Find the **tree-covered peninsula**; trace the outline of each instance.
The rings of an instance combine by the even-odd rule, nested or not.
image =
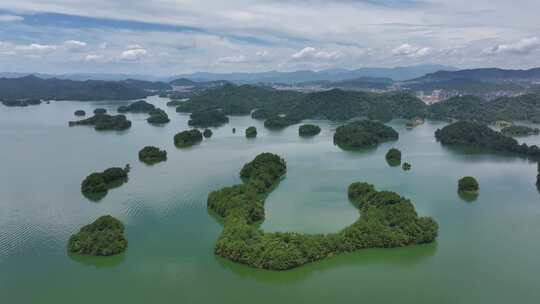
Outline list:
[[[310,137],[318,135],[321,131],[321,129],[319,126],[311,124],[306,124],[299,126],[299,136],[304,137]]]
[[[178,147],[180,148],[187,147],[194,145],[201,142],[203,138],[202,134],[199,130],[195,129],[191,129],[193,130],[188,130],[177,133],[174,137],[174,144]]]
[[[110,256],[118,254],[126,250],[128,245],[128,242],[124,235],[124,225],[117,219],[109,215],[106,215],[99,218],[92,223],[81,228],[80,231],[74,234],[69,238],[68,245],[68,251],[73,254],[96,256]]]
[[[188,125],[202,128],[215,127],[220,126],[229,122],[229,118],[219,109],[211,109],[209,110],[204,110],[193,112],[190,116],[188,123]]]
[[[153,146],[147,146],[145,147],[139,151],[138,156],[140,161],[151,164],[167,160],[167,153],[165,150],[161,150],[157,147]]]
[[[398,132],[392,128],[381,123],[367,120],[363,120],[354,122],[338,127],[334,135],[334,143],[344,149],[356,149],[374,147],[382,142],[389,141],[398,140],[399,136]]]
[[[495,131],[483,124],[463,121],[459,121],[448,125],[441,129],[438,129],[435,133],[435,137],[441,144],[449,146],[472,147],[481,148],[493,151],[518,154],[522,156],[536,158],[540,158],[540,150],[536,145],[528,146],[525,144],[520,144],[514,139]]]
[[[245,134],[246,138],[255,138],[257,135],[257,131],[256,127],[252,126],[250,126],[245,130]]]
[[[97,114],[93,116],[82,120],[74,121],[69,121],[69,126],[86,125],[90,125],[94,126],[95,130],[101,131],[112,130],[125,130],[131,127],[131,121],[127,119],[125,115],[115,115],[101,114]]]
[[[315,235],[287,232],[266,233],[257,224],[264,219],[264,199],[277,185],[286,172],[286,162],[278,156],[270,153],[263,153],[244,166],[241,171],[242,184],[223,188],[208,194],[208,208],[224,219],[224,228],[215,245],[215,254],[252,267],[273,270],[286,270],[343,253],[369,248],[392,248],[433,242],[437,238],[438,226],[434,219],[418,216],[411,202],[394,192],[378,191],[371,185],[366,183],[354,183],[349,186],[348,194],[350,199],[360,210],[359,219],[351,225],[336,233]]]
[[[536,128],[527,127],[527,126],[512,125],[501,129],[501,133],[506,136],[519,137],[524,136],[537,135],[540,133],[540,129]]]
[[[130,168],[131,167],[128,165],[124,168],[115,167],[109,168],[102,172],[96,172],[92,173],[85,178],[81,184],[81,192],[86,196],[90,198],[94,198],[99,199],[106,195],[109,189],[119,186],[124,183],[128,180],[128,175]]]

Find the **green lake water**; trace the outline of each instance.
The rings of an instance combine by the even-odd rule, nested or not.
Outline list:
[[[537,164],[521,158],[475,150],[445,148],[435,141],[434,131],[445,124],[429,122],[412,130],[405,129],[403,120],[390,123],[400,134],[400,141],[382,144],[376,149],[359,152],[344,151],[333,145],[332,138],[336,123],[314,121],[323,128],[320,135],[310,139],[299,138],[297,125],[275,133],[264,129],[262,122],[247,117],[232,117],[229,124],[213,130],[214,136],[191,148],[178,150],[173,144],[174,133],[187,129],[188,115],[175,113],[174,108],[165,108],[166,99],[151,97],[151,102],[167,110],[172,122],[162,127],[148,125],[145,114],[128,114],[133,128],[120,132],[97,132],[91,127],[67,127],[76,109],[90,111],[99,106],[114,112],[119,103],[109,102],[84,103],[67,101],[22,108],[0,107],[0,303],[364,303],[538,303],[540,294],[540,195],[535,185]],[[292,231],[312,233],[334,232],[355,221],[360,213],[347,201],[346,188],[353,181],[366,181],[381,189],[395,191],[412,200],[419,214],[435,218],[440,225],[438,241],[434,244],[396,249],[373,249],[343,255],[284,272],[257,270],[214,256],[213,247],[222,227],[206,209],[206,198],[210,191],[240,182],[238,175],[241,166],[263,151],[277,153],[287,161],[288,174],[266,201],[266,219],[261,228],[269,231]],[[69,235],[103,214],[111,214],[124,222],[130,246],[124,254],[110,258],[68,256],[66,245]],[[127,164],[132,167],[127,184],[112,190],[100,202],[91,202],[80,194],[80,183],[89,173]],[[462,200],[457,193],[457,179],[466,175],[475,176],[481,185],[480,196],[474,201]],[[168,161],[151,166],[140,163],[136,153],[147,144],[168,150]],[[398,147],[413,168],[408,173],[388,165],[383,156],[390,147]],[[258,127],[258,138],[249,140],[244,137],[244,129],[251,125]],[[540,135],[519,140],[540,145]]]

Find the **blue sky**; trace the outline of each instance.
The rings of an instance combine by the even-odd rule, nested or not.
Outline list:
[[[430,63],[452,65],[464,68],[484,67],[525,68],[540,66],[540,22],[536,15],[540,8],[540,1],[520,0],[519,4],[501,0],[340,0],[334,1],[312,0],[235,0],[223,1],[165,0],[157,1],[97,0],[93,1],[73,0],[0,0],[0,71],[16,72],[73,73],[79,72],[100,73],[128,73],[164,75],[202,71],[220,72],[313,69],[405,66]]]

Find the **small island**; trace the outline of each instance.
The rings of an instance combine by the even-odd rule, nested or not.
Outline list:
[[[106,215],[99,218],[92,223],[81,228],[80,231],[74,234],[69,238],[68,245],[68,251],[73,254],[96,256],[112,256],[124,252],[127,248],[128,242],[124,235],[124,225],[117,219],[109,215]]]
[[[470,176],[467,176],[460,179],[459,178],[458,185],[458,192],[465,194],[478,194],[479,189],[479,185],[475,178]]]
[[[212,130],[208,129],[205,129],[203,132],[203,134],[204,138],[208,138],[212,137],[213,133]]]
[[[3,99],[2,104],[8,107],[26,107],[32,105],[39,105],[43,102],[39,99],[26,99],[22,100],[4,100]]]
[[[85,116],[86,114],[87,113],[83,110],[76,110],[74,113],[75,116]]]
[[[188,121],[188,125],[198,127],[204,128],[211,127],[218,127],[229,122],[229,118],[220,110],[216,109],[212,109],[210,110],[205,110],[193,112],[190,116],[190,120]]]
[[[412,129],[420,125],[424,124],[424,119],[420,117],[414,117],[406,123],[406,128],[408,129]]]
[[[94,125],[95,130],[102,131],[111,130],[115,130],[119,131],[129,129],[131,126],[131,121],[127,120],[126,115],[116,115],[112,116],[107,114],[97,114],[93,116],[82,120],[74,121],[69,121],[69,126],[86,125]]]
[[[97,108],[92,112],[96,115],[102,114],[106,114],[107,112],[108,111],[104,108]]]
[[[150,117],[147,118],[147,122],[151,124],[157,125],[164,124],[170,122],[170,120],[167,114],[164,110],[157,108],[155,108],[155,109],[149,112]]]
[[[246,129],[245,134],[246,138],[255,138],[257,135],[257,131],[256,127],[252,126],[251,126]]]
[[[151,164],[167,160],[167,153],[165,150],[161,150],[158,148],[154,146],[147,146],[142,149],[138,152],[139,160],[147,164]]]
[[[202,141],[203,137],[202,133],[199,130],[195,129],[191,129],[193,130],[188,130],[177,133],[174,137],[174,144],[178,147],[180,148],[187,147],[194,145]]]
[[[121,106],[116,109],[120,113],[149,113],[156,108],[155,107],[155,106],[143,100],[141,100],[132,103],[126,106]]]
[[[536,135],[540,134],[540,129],[536,128],[526,127],[528,126],[522,126],[514,125],[512,126],[506,127],[502,129],[501,128],[501,133],[506,136],[519,137],[525,136]]]
[[[318,135],[321,131],[321,129],[319,126],[311,124],[304,124],[299,127],[299,136],[304,137],[310,137]]]
[[[401,151],[395,148],[390,148],[392,149],[389,149],[385,156],[386,159],[388,163],[392,166],[399,166],[401,163],[402,154]]]
[[[283,129],[289,126],[297,123],[301,121],[293,118],[281,115],[277,115],[269,118],[264,122],[264,127],[268,129],[278,130]]]
[[[126,164],[125,168],[113,167],[106,170],[102,172],[96,172],[92,173],[85,178],[81,184],[81,192],[86,196],[91,199],[99,200],[106,195],[109,189],[117,187],[124,183],[128,180],[128,174],[130,170],[130,166]]]
[[[430,217],[419,217],[411,201],[394,192],[384,191],[377,191],[373,185],[361,182],[351,184],[348,189],[349,200],[360,210],[358,220],[347,227],[335,233],[323,234],[307,234],[288,232],[266,232],[259,228],[265,216],[263,199],[277,186],[286,173],[287,169],[285,161],[277,155],[269,153],[262,153],[243,167],[240,173],[242,184],[224,188],[210,193],[208,197],[208,208],[223,219],[224,228],[216,243],[214,250],[216,255],[253,267],[271,270],[287,270],[320,260],[333,257],[339,254],[370,248],[393,248],[434,242],[438,233],[438,224]]]
[[[402,168],[404,171],[408,171],[411,170],[412,167],[410,163],[406,162],[404,164],[403,162]]]
[[[334,135],[334,143],[343,149],[357,149],[374,147],[383,142],[398,140],[400,134],[392,128],[381,123],[367,120],[363,120],[350,123],[346,125],[338,127]]]
[[[235,134],[236,132],[236,128],[232,128],[232,133]]]
[[[265,109],[256,109],[251,113],[251,117],[254,119],[261,120],[268,119],[272,114],[269,110]]]

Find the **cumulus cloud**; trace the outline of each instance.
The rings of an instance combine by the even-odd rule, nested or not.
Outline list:
[[[99,61],[103,59],[103,56],[101,55],[93,54],[89,54],[84,57],[84,61],[88,62],[92,62]]]
[[[321,51],[313,47],[306,47],[301,50],[293,54],[291,57],[296,60],[322,59],[327,60],[334,60],[338,59],[343,56],[342,52],[338,50],[330,51]]]
[[[484,53],[491,54],[496,54],[507,53],[518,54],[522,55],[531,53],[531,52],[540,48],[540,39],[536,37],[530,38],[525,38],[518,41],[514,43],[506,44],[500,44],[490,48],[484,49]]]
[[[14,15],[0,14],[0,22],[12,22],[23,21],[25,17]]]
[[[30,55],[36,55],[36,56],[50,53],[58,49],[58,45],[41,44],[35,43],[31,43],[33,44],[25,45],[20,45],[15,47],[14,50],[23,54]]]
[[[148,56],[148,50],[144,49],[139,46],[132,46],[127,48],[129,49],[122,52],[120,57],[122,60],[129,61],[137,61],[142,59]]]
[[[411,45],[406,43],[401,45],[397,47],[392,50],[392,55],[396,56],[417,57],[422,57],[427,55],[431,53],[432,49],[428,47],[419,47]]]
[[[230,56],[222,57],[217,60],[218,63],[237,63],[246,62],[247,60],[247,58],[243,55],[236,55],[234,56]]]
[[[76,40],[68,40],[64,42],[64,46],[67,50],[75,52],[81,51],[86,48],[87,44],[88,43]]]

